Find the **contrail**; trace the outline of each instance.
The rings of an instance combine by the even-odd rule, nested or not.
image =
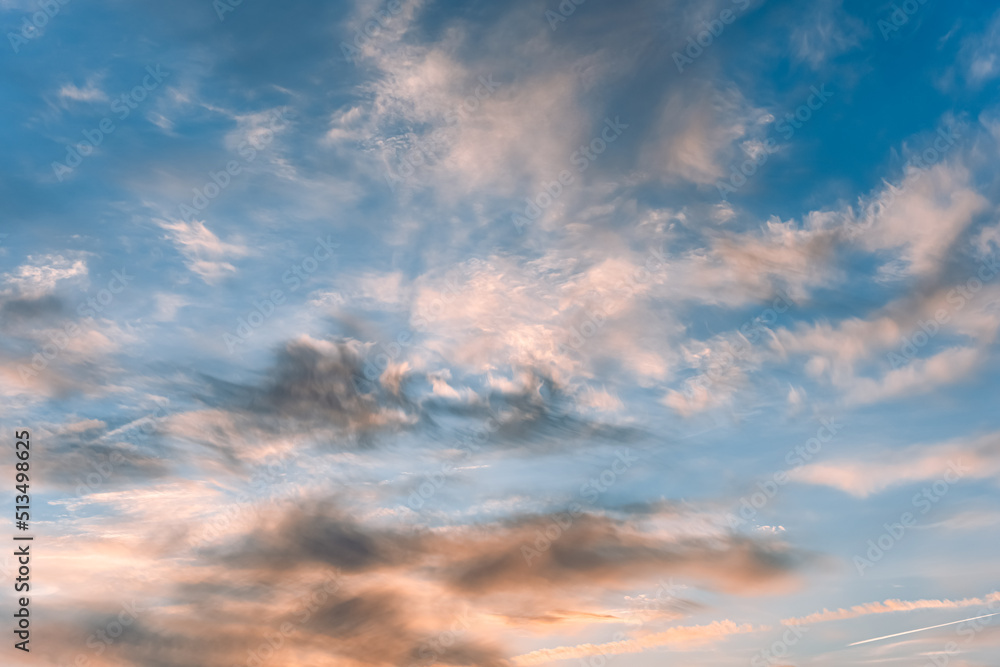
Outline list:
[[[891,638],[923,631],[947,626],[969,621],[1000,615],[1000,611],[995,613],[966,619],[942,624],[903,632],[857,642],[847,645],[852,646],[878,641],[884,639]]]

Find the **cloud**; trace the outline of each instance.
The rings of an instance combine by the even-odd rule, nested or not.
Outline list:
[[[335,502],[326,501],[292,509],[276,519],[234,541],[212,547],[206,553],[230,567],[250,569],[298,568],[320,563],[356,574],[417,569],[456,593],[472,599],[501,594],[517,594],[547,605],[549,593],[605,586],[621,587],[654,576],[675,575],[690,578],[701,585],[739,594],[796,587],[797,573],[810,559],[775,539],[759,540],[718,533],[711,537],[680,532],[665,534],[652,528],[656,513],[622,521],[584,511],[570,520],[568,515],[516,515],[490,525],[460,526],[434,531],[365,526],[345,513]],[[539,546],[539,538],[559,520],[565,527],[547,548]]]
[[[279,568],[283,564],[290,569],[310,563],[321,563],[335,567],[348,573],[367,572],[413,562],[426,547],[424,540],[392,532],[364,527],[331,505],[321,505],[315,508],[293,511],[281,522],[273,534],[257,532],[247,535],[243,543],[230,547],[231,552],[221,558],[227,566],[239,568]]]
[[[917,430],[967,393],[957,383],[990,376],[1000,324],[1000,287],[988,284],[959,308],[948,301],[1000,239],[992,211],[996,147],[982,127],[959,128],[960,143],[934,165],[856,198],[906,127],[940,121],[940,98],[907,105],[943,67],[969,72],[964,82],[984,88],[998,80],[987,51],[995,7],[981,21],[949,22],[968,47],[944,41],[907,59],[911,77],[870,65],[875,13],[863,26],[836,0],[804,4],[629,0],[614,2],[440,3],[406,0],[395,15],[385,1],[293,3],[243,3],[219,22],[208,7],[145,7],[144,36],[122,62],[164,57],[170,83],[115,129],[115,152],[86,161],[93,187],[70,187],[53,199],[21,165],[47,165],[54,137],[83,136],[71,110],[101,111],[104,83],[88,81],[82,60],[34,87],[53,99],[9,150],[12,223],[52,219],[44,234],[10,235],[0,258],[0,392],[52,457],[33,478],[52,508],[37,624],[40,662],[177,667],[191,665],[493,666],[563,661],[656,662],[654,652],[706,651],[687,663],[734,662],[761,639],[767,609],[821,609],[815,597],[847,581],[814,566],[853,531],[802,530],[798,515],[829,519],[822,504],[772,503],[765,524],[731,533],[720,508],[814,414],[841,407],[844,419],[874,425],[867,442],[882,443],[902,413]],[[921,446],[887,445],[802,465],[795,480],[852,494],[847,510],[876,515],[893,490],[930,486],[954,459],[971,468],[961,494],[989,496],[1000,466],[995,434]],[[779,108],[822,79],[841,91],[834,121],[798,135],[820,159],[782,165],[799,187],[781,191],[777,172],[720,204],[713,185],[764,144]],[[219,355],[219,333],[312,246],[318,234],[335,236],[345,250],[336,267],[324,264],[238,355]],[[82,322],[75,307],[93,276],[123,256],[149,268],[140,292]],[[198,221],[169,217],[196,181],[238,155],[242,141],[269,145]],[[605,452],[624,446],[643,451],[635,474],[573,516],[558,512]],[[949,600],[855,604],[847,585],[842,608],[803,617],[807,622],[885,620],[891,611],[950,609]],[[982,572],[991,525],[978,515],[950,521],[969,571]],[[22,386],[17,371],[72,320],[81,330],[44,372]],[[668,575],[694,590],[639,618],[621,610]],[[581,174],[570,157],[619,115],[628,130]],[[565,170],[575,178],[531,225],[517,229],[510,219]],[[97,656],[87,638],[109,626],[132,598],[143,609]],[[942,307],[951,319],[903,362],[890,359]],[[743,328],[781,296],[789,307],[755,339]],[[156,399],[172,414],[148,421],[134,407]],[[901,162],[934,144],[917,135],[899,149]],[[956,118],[977,112],[982,96],[957,96]],[[678,74],[670,52],[688,47],[698,61]],[[275,111],[294,108],[300,114],[286,129],[270,128]],[[731,412],[736,424],[688,420],[708,410]],[[73,223],[80,210],[101,222],[99,237]],[[871,90],[894,95],[906,111],[871,103]],[[53,33],[24,47],[43,55],[61,40]],[[356,36],[365,43],[351,64],[340,50]],[[112,28],[132,15],[118,2]],[[140,424],[149,426],[147,439],[129,437]],[[553,25],[547,11],[573,13]]]
[[[240,243],[223,242],[212,231],[207,228],[204,222],[195,220],[190,222],[157,220],[157,224],[171,233],[171,237],[181,254],[185,257],[188,268],[209,284],[216,283],[228,274],[236,271],[235,267],[225,259],[244,257],[252,254],[250,248]]]
[[[66,307],[63,301],[52,293],[30,298],[6,298],[0,297],[0,313],[3,317],[1,326],[5,329],[18,329],[24,326],[52,320],[65,312]]]
[[[857,378],[849,384],[847,400],[853,404],[863,404],[898,398],[917,393],[924,393],[943,385],[953,384],[965,378],[978,368],[984,355],[979,350],[972,348],[960,347],[945,350],[929,358],[916,360],[904,367],[888,371],[881,379]]]
[[[764,111],[752,107],[735,87],[716,88],[706,82],[677,88],[668,93],[662,104],[658,120],[639,160],[646,169],[668,181],[685,180],[701,185],[709,185],[728,175],[727,167],[737,156],[736,143],[752,133],[761,133]]]
[[[375,99],[369,114],[369,141],[380,149],[387,174],[411,183],[429,183],[437,187],[437,196],[453,200],[459,193],[482,190],[514,194],[519,186],[533,192],[545,178],[554,179],[562,169],[572,168],[568,159],[588,128],[574,101],[580,93],[580,81],[570,71],[551,62],[536,62],[529,71],[512,62],[509,55],[480,58],[482,64],[462,63],[453,58],[452,49],[468,37],[457,26],[449,35],[449,43],[432,46],[391,46],[375,60],[382,73],[371,86]],[[338,118],[327,137],[343,137],[359,124],[353,109]],[[397,133],[400,121],[427,128],[419,132]],[[412,182],[407,180],[415,166]]]
[[[4,335],[0,342],[0,375],[7,380],[0,390],[1,394],[40,402],[53,397],[65,397],[77,393],[93,395],[117,390],[106,380],[118,371],[112,356],[126,344],[136,340],[133,328],[119,325],[104,308],[111,301],[102,301],[99,306],[95,300],[114,296],[109,290],[103,290],[88,299],[86,291],[90,284],[90,272],[86,258],[89,253],[65,251],[58,254],[28,255],[25,263],[0,276],[0,330]]]
[[[506,521],[506,528],[486,534],[482,529],[455,531],[447,536],[442,546],[451,554],[452,562],[445,575],[451,586],[467,594],[481,596],[492,592],[517,591],[536,594],[549,588],[570,590],[575,587],[621,586],[631,579],[668,574],[689,577],[708,587],[746,594],[764,587],[795,587],[795,570],[805,564],[805,558],[777,542],[766,543],[730,536],[719,536],[713,539],[691,536],[663,536],[644,530],[640,522],[618,521],[596,515],[584,514],[574,520],[570,527],[546,549],[538,550],[539,539],[558,517],[525,517]]]
[[[86,537],[53,545],[54,563],[81,549],[103,555],[73,569],[56,568],[53,581],[69,586],[75,576],[93,582],[154,557],[163,564],[153,577],[119,584],[119,593],[138,600],[139,616],[105,649],[109,658],[147,665],[241,663],[270,636],[285,639],[271,649],[287,663],[317,655],[360,667],[428,660],[446,665],[506,665],[501,629],[512,626],[544,635],[553,627],[624,621],[595,607],[594,598],[670,572],[707,586],[742,593],[792,584],[802,557],[780,543],[724,535],[710,540],[657,530],[648,524],[675,510],[649,507],[624,523],[584,512],[531,568],[518,547],[532,542],[557,517],[545,515],[516,516],[487,524],[433,528],[405,523],[376,525],[349,509],[348,496],[257,506],[210,541],[190,542],[190,533],[209,521],[222,496],[210,483],[177,481],[139,489],[92,494],[80,502],[104,504],[115,511],[89,519]],[[78,601],[50,612],[45,627],[60,627],[60,637],[46,644],[45,651],[64,660],[82,649],[67,638],[92,633],[114,618],[118,610],[102,599],[100,587],[78,585]],[[685,649],[751,630],[751,626],[722,621],[703,626],[680,627],[635,638],[621,652],[666,646]],[[171,612],[180,604],[188,611],[182,615]],[[208,623],[223,613],[225,623]],[[157,522],[166,512],[171,520]]]
[[[790,472],[790,478],[801,483],[829,486],[859,498],[864,498],[890,488],[907,484],[942,479],[949,470],[963,478],[978,479],[988,478],[1000,472],[1000,434],[993,433],[974,439],[960,439],[933,445],[922,445],[880,452],[862,459],[833,461],[804,465]]]
[[[155,314],[153,316],[156,321],[165,322],[174,321],[179,310],[184,307],[192,304],[187,298],[178,294],[164,293],[159,293],[155,295],[157,307]]]
[[[928,599],[909,601],[894,599],[852,606],[848,609],[841,608],[832,611],[826,610],[802,617],[794,617],[780,621],[785,625],[811,625],[817,623],[855,618],[869,615],[931,609],[958,609],[972,606],[983,607],[1000,601],[1000,592],[993,592],[983,598],[967,598],[958,600],[938,599]]]
[[[77,102],[98,102],[107,101],[108,98],[105,92],[89,82],[84,88],[80,88],[72,84],[68,84],[61,87],[58,94],[61,99]]]
[[[901,249],[902,276],[932,277],[940,270],[955,242],[977,216],[988,208],[989,202],[971,186],[972,175],[968,169],[959,164],[939,163],[924,170],[913,169],[907,174],[897,190],[887,185],[888,203],[868,211],[862,225],[865,229],[860,241],[868,250],[879,251]]]
[[[810,219],[801,227],[790,221],[785,222],[772,218],[763,225],[759,233],[722,235],[712,241],[711,257],[715,260],[717,275],[706,279],[711,282],[728,279],[736,289],[762,299],[773,295],[779,287],[796,299],[804,299],[810,288],[829,283],[839,277],[839,271],[834,269],[838,238],[838,232],[814,225]],[[701,273],[708,273],[707,266]]]
[[[582,406],[605,412],[616,412],[620,411],[624,408],[624,404],[618,396],[604,389],[599,390],[591,387],[587,387],[579,398],[579,404]]]
[[[727,619],[700,626],[680,626],[634,639],[617,641],[600,644],[585,644],[574,646],[539,650],[513,658],[514,665],[539,665],[558,660],[582,659],[597,655],[617,655],[642,652],[648,649],[655,649],[669,647],[675,650],[681,650],[715,643],[734,635],[758,632],[767,629],[749,624],[737,624]]]
[[[814,69],[818,69],[832,59],[849,51],[860,47],[863,41],[871,35],[870,31],[862,21],[844,11],[842,0],[825,0],[810,5],[804,16],[792,22],[790,41],[797,58],[808,63]]]
[[[529,262],[516,262],[506,257],[491,257],[468,266],[461,276],[431,273],[416,280],[410,320],[415,330],[427,338],[422,345],[472,373],[490,373],[509,367],[530,369],[563,385],[592,377],[595,368],[604,361],[614,361],[626,372],[641,374],[644,383],[669,375],[669,340],[654,346],[636,345],[636,339],[680,330],[680,326],[672,317],[650,316],[646,294],[669,276],[665,271],[647,270],[650,257],[622,249],[622,257],[608,257],[594,265],[576,266],[556,255]]]
[[[229,393],[228,404],[248,417],[264,420],[286,420],[315,425],[332,425],[357,435],[384,429],[400,428],[413,422],[413,407],[402,397],[382,389],[377,378],[364,363],[364,346],[356,341],[321,341],[304,335],[286,344],[280,351],[263,384],[255,387],[247,387],[216,385]]]
[[[3,274],[0,284],[13,289],[21,298],[38,300],[54,290],[58,284],[64,281],[84,282],[88,275],[88,268],[84,259],[51,254],[27,256],[28,263],[21,265],[12,273]]]
[[[672,409],[683,417],[689,417],[702,412],[729,405],[738,391],[745,382],[745,375],[738,368],[731,368],[727,370],[728,377],[716,376],[711,387],[701,386],[692,386],[684,392],[670,389],[661,400],[662,404]]]
[[[978,87],[1000,75],[1000,12],[996,12],[989,23],[981,33],[969,36],[964,39],[960,48],[959,59],[964,65],[966,78],[973,87]]]
[[[974,291],[968,289],[969,281],[987,275],[979,270],[986,265],[972,262],[956,264],[946,274],[887,303],[864,318],[848,317],[835,324],[821,320],[811,324],[799,323],[793,328],[778,327],[770,347],[781,359],[801,355],[807,357],[804,370],[815,379],[826,379],[841,392],[847,405],[865,405],[925,393],[965,380],[976,371],[1000,329],[1000,316],[991,305],[1000,295],[1000,288],[987,282]]]

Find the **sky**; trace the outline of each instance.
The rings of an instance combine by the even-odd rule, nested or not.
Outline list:
[[[991,2],[732,0],[370,0],[328,2],[240,0],[0,0],[0,141],[0,384],[6,538],[31,535],[30,590],[15,594],[15,548],[2,549],[3,665],[46,667],[477,666],[991,666],[999,654],[1000,412],[997,408],[1000,318],[1000,12]],[[17,439],[28,439],[29,529],[15,528]],[[29,652],[11,619],[29,595]]]

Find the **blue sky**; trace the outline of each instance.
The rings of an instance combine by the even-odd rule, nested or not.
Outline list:
[[[184,0],[147,7],[124,2],[0,0],[4,31],[0,179],[0,373],[6,433],[28,427],[33,440],[32,521],[39,547],[31,655],[6,646],[4,664],[63,665],[695,665],[992,664],[1000,645],[996,616],[850,647],[851,643],[998,612],[1000,422],[995,407],[1000,300],[997,148],[1000,140],[1000,13],[986,2],[587,1],[279,3]],[[124,603],[143,609],[115,627]]]

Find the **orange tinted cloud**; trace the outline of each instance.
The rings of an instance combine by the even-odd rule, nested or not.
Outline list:
[[[729,620],[725,620],[698,626],[680,626],[636,639],[616,641],[602,644],[587,644],[539,650],[513,658],[514,664],[523,666],[544,664],[551,661],[588,657],[594,655],[613,655],[640,652],[651,648],[673,647],[686,648],[722,640],[732,635],[761,631],[766,627],[756,627],[751,624],[737,624]]]
[[[931,599],[908,601],[893,599],[854,606],[848,609],[825,610],[803,617],[784,619],[782,623],[788,625],[803,625],[836,620],[849,619],[872,614],[879,614],[922,609],[954,609],[975,606],[984,606],[996,601],[1000,601],[1000,592],[994,592],[982,598],[969,598],[958,600],[937,600]]]

